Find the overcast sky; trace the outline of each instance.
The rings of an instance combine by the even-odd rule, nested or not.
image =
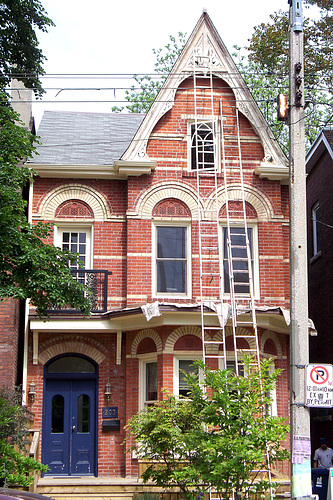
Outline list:
[[[153,72],[155,59],[151,48],[161,48],[169,42],[169,35],[175,35],[180,31],[190,35],[205,7],[226,47],[231,53],[233,45],[245,46],[256,25],[269,21],[269,15],[275,11],[289,9],[288,0],[168,0],[160,2],[149,0],[40,0],[56,26],[49,29],[49,33],[41,33],[39,37],[42,50],[47,59],[44,66],[48,75],[75,74],[76,78],[43,77],[43,87],[49,89],[42,102],[33,104],[33,113],[38,124],[44,109],[106,112],[110,112],[113,105],[110,101],[121,98],[121,91],[107,90],[60,90],[64,89],[128,87],[133,81],[112,77],[97,78],[96,76],[88,78],[82,74],[144,74]],[[110,102],[89,103],[85,101],[109,101]]]

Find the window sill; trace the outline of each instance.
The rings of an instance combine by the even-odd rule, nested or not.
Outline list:
[[[310,260],[310,264],[311,264],[316,261],[321,257],[322,253],[321,249],[320,251],[315,254]]]

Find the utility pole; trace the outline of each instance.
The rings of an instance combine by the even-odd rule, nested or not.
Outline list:
[[[307,242],[306,219],[306,190],[304,112],[304,70],[303,37],[302,0],[287,0],[290,6],[289,13],[289,101],[290,105],[289,120],[289,137],[290,141],[289,152],[290,174],[290,296],[291,327],[290,331],[291,343],[290,351],[291,367],[290,410],[292,461],[292,498],[311,498],[311,462],[310,439],[310,422],[309,409],[305,407],[305,380],[306,366],[309,362],[308,303],[307,276]]]

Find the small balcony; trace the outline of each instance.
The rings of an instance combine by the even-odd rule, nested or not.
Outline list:
[[[89,293],[86,294],[91,304],[91,313],[102,313],[107,311],[108,276],[112,274],[112,271],[103,270],[81,269],[71,269],[71,272],[75,280],[85,285],[89,289]],[[52,314],[80,313],[80,311],[72,308],[68,305],[61,308],[53,307],[49,312]]]

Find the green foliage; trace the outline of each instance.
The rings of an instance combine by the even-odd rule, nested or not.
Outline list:
[[[25,451],[28,444],[28,439],[29,433],[27,425],[29,417],[29,409],[20,405],[21,397],[20,391],[16,390],[12,390],[3,387],[0,391],[0,478],[5,479],[7,483],[16,484],[23,486],[29,486],[33,479],[30,474],[35,471],[46,471],[48,467],[43,465],[39,462],[26,455]]]
[[[130,104],[123,107],[118,107],[116,106],[112,108],[112,112],[119,112],[126,110],[132,113],[146,113],[156,97],[163,84],[163,83],[170,72],[186,41],[186,34],[179,32],[177,38],[170,35],[170,42],[163,48],[157,49],[153,49],[153,52],[156,57],[155,68],[157,75],[153,77],[148,75],[141,77],[134,75],[133,77],[139,87],[133,85],[130,90],[125,92],[125,98]]]
[[[276,108],[274,104],[278,93],[288,93],[289,53],[288,31],[289,25],[289,13],[280,11],[272,14],[270,22],[261,24],[255,27],[248,48],[249,60],[243,58],[239,68],[264,114],[269,105],[274,112],[269,113],[268,121],[285,150],[288,150],[288,136],[287,127],[276,120]],[[305,62],[304,75],[305,100],[307,104],[305,111],[305,128],[307,147],[312,143],[320,131],[332,118],[333,90],[332,82],[333,60],[333,53],[331,49],[333,42],[333,0],[308,0],[306,4],[318,7],[318,19],[304,18],[304,58]]]
[[[69,304],[88,315],[90,310],[90,302],[85,296],[85,288],[74,280],[68,267],[68,260],[76,260],[77,256],[68,252],[63,252],[59,248],[43,243],[52,230],[52,225],[39,223],[35,225],[28,224],[25,212],[27,203],[22,196],[22,190],[32,178],[32,173],[26,164],[20,164],[21,159],[30,159],[34,151],[34,137],[23,127],[14,122],[19,119],[8,103],[4,94],[0,94],[2,101],[0,108],[0,188],[1,192],[0,203],[0,301],[10,297],[17,299],[31,299],[31,304],[35,306],[39,315],[44,317],[52,306],[65,306]]]
[[[251,359],[246,359],[245,364],[248,375],[244,377],[235,375],[229,370],[212,371],[201,362],[196,362],[203,373],[203,381],[199,381],[197,376],[184,373],[190,388],[190,398],[182,398],[171,395],[145,412],[141,412],[130,419],[127,427],[137,443],[135,447],[141,459],[151,462],[142,476],[144,482],[152,480],[158,485],[166,489],[178,486],[182,493],[182,497],[188,499],[200,496],[211,487],[218,492],[220,498],[231,498],[234,493],[238,499],[247,498],[248,492],[263,492],[269,488],[269,483],[254,471],[267,471],[267,452],[272,462],[288,459],[288,452],[280,445],[286,435],[288,428],[283,419],[267,415],[263,410],[271,401],[269,395],[279,374],[277,370],[263,378],[260,373],[269,373],[270,361],[262,361],[261,372],[251,370]]]
[[[69,304],[89,315],[90,304],[85,295],[85,289],[73,279],[67,264],[69,259],[74,261],[77,257],[72,254],[62,252],[57,248],[43,243],[43,239],[47,238],[52,230],[51,225],[38,223],[35,227],[27,222],[26,214],[27,204],[21,193],[32,179],[34,175],[23,162],[31,158],[35,151],[34,143],[35,139],[23,126],[18,116],[11,107],[9,98],[5,91],[13,75],[23,81],[25,85],[33,89],[38,98],[43,92],[40,77],[44,72],[42,65],[44,57],[39,47],[35,29],[44,31],[53,24],[46,14],[39,0],[10,0],[1,2],[0,9],[0,194],[0,300],[12,297],[16,299],[31,299],[32,305],[36,306],[38,314],[44,317],[47,310],[54,306],[62,307]]]
[[[53,26],[53,22],[48,18],[46,13],[39,0],[6,0],[1,2],[0,10],[0,86],[3,90],[10,82],[12,75],[23,82],[26,86],[32,88],[37,96],[41,96],[44,91],[42,88],[39,76],[45,73],[42,67],[45,57],[38,46],[38,41],[35,29],[46,31],[48,26]]]

